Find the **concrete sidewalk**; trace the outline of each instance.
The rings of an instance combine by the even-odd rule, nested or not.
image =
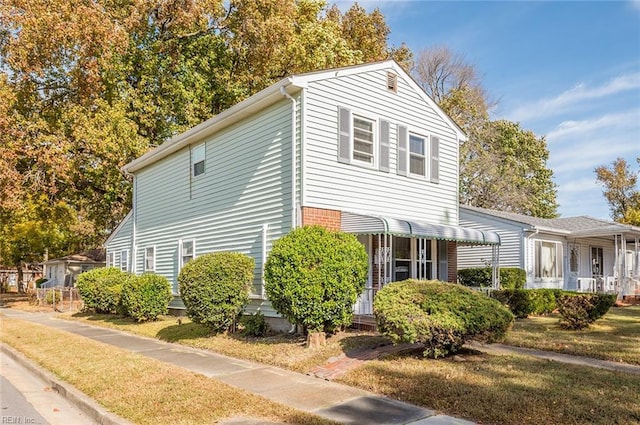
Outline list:
[[[5,316],[37,323],[105,343],[190,370],[264,397],[268,399],[342,423],[353,424],[469,425],[474,423],[462,419],[437,414],[433,411],[377,395],[363,390],[274,367],[228,357],[207,351],[124,333],[116,330],[91,326],[84,323],[55,319],[54,314],[46,313],[30,313],[9,309],[0,310]]]

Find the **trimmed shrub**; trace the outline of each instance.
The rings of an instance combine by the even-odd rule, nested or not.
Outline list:
[[[126,279],[122,288],[122,304],[127,315],[139,322],[145,321],[156,320],[158,316],[168,313],[168,306],[172,298],[171,287],[169,282],[165,277],[150,273],[146,273],[137,277],[133,275]]]
[[[353,306],[364,287],[368,271],[368,261],[366,251],[353,235],[340,232],[332,232],[318,226],[306,226],[294,230],[275,242],[265,266],[265,290],[274,308],[291,323],[302,325],[311,332],[333,332],[352,323]]]
[[[526,281],[526,272],[524,269],[516,268],[499,268],[500,280],[500,287],[504,289],[523,289],[525,285]]]
[[[269,330],[269,326],[265,319],[263,314],[259,311],[254,314],[244,315],[240,318],[240,322],[243,327],[241,333],[243,336],[254,337],[262,337],[266,336]]]
[[[248,302],[249,298],[249,291],[254,275],[254,259],[241,253],[219,252],[203,255],[185,264],[178,276],[179,289],[181,297],[185,305],[187,315],[193,322],[205,325],[216,332],[226,331],[235,324],[238,317]]]
[[[497,341],[503,338],[513,322],[513,314],[498,302],[477,291],[466,288],[460,285],[434,281],[407,280],[388,284],[378,292],[374,300],[374,312],[379,331],[392,339],[394,343],[421,343],[425,345],[424,356],[434,358],[441,357],[458,351],[466,341],[473,339],[489,342]]]
[[[114,267],[107,268],[96,268],[79,275],[76,284],[78,291],[83,302],[85,310],[97,313],[116,313],[123,314],[123,309],[121,303],[122,286],[124,282],[130,274]]]
[[[560,289],[550,289],[543,288],[537,289],[527,290],[531,302],[532,308],[531,314],[541,315],[552,313],[557,307],[557,299],[565,292]]]
[[[525,318],[534,311],[534,306],[531,300],[529,290],[519,289],[502,289],[502,290],[491,291],[491,297],[497,300],[509,308],[512,313],[518,318]]]
[[[609,311],[610,307],[614,305],[616,298],[616,294],[564,294],[557,301],[559,312],[561,316],[560,322],[560,326],[566,329],[578,330],[586,328]]]
[[[458,270],[458,279],[461,285],[469,287],[492,287],[492,271],[491,267],[478,267],[476,268],[472,268],[462,269]]]
[[[42,284],[43,283],[47,281],[48,279],[44,277],[40,278],[35,281],[36,288],[40,288]]]
[[[476,287],[492,287],[492,271],[491,267],[479,267],[477,268],[470,268],[458,270],[458,280],[463,286]],[[502,289],[523,289],[526,281],[526,274],[525,270],[518,268],[499,268],[500,285]]]
[[[61,295],[59,291],[53,290],[48,290],[50,291],[46,291],[45,302],[49,305],[56,304],[60,303],[61,299]]]

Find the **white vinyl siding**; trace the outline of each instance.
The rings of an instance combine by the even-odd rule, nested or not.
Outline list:
[[[397,93],[389,91],[386,84],[387,69],[312,82],[309,83],[304,95],[305,131],[304,191],[305,206],[404,218],[440,224],[458,225],[458,140],[454,129],[429,105],[413,89],[406,77],[399,75]],[[336,159],[341,146],[338,141],[342,132],[338,122],[343,120],[339,111],[352,110],[353,115],[390,123],[388,130],[388,169],[393,172],[374,167],[356,167]],[[439,184],[434,184],[424,179],[411,179],[398,173],[398,133],[401,124],[417,134],[435,135],[440,139],[439,162]]]
[[[272,242],[289,231],[291,227],[291,102],[285,99],[265,109],[265,110],[219,132],[206,140],[206,173],[193,180],[190,174],[190,148],[185,148],[136,173],[137,231],[136,239],[139,246],[156,246],[156,273],[167,277],[173,284],[174,294],[178,292],[177,279],[182,259],[179,241],[196,240],[195,254],[224,251],[239,252],[252,256],[257,261],[253,292],[261,295],[262,245],[262,224],[268,224],[267,249],[271,248]],[[270,311],[270,305],[261,305],[262,312],[266,314]],[[137,263],[142,265],[145,257],[141,254]]]
[[[120,259],[122,250],[128,250],[132,249],[133,218],[133,214],[129,213],[118,226],[107,240],[106,244],[108,266],[120,268]]]
[[[461,208],[460,213],[460,226],[485,231],[489,231],[497,233],[500,237],[499,256],[500,267],[510,267],[525,268],[523,252],[523,227],[514,223],[510,223],[493,219],[489,217],[474,214]],[[489,246],[465,246],[459,245],[457,249],[458,254],[457,259],[457,268],[461,269],[475,267],[483,267],[492,261],[492,248]]]

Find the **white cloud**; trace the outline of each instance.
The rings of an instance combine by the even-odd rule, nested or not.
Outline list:
[[[510,119],[517,121],[522,121],[554,115],[564,111],[577,104],[586,100],[600,98],[631,90],[640,89],[640,73],[633,73],[620,76],[611,80],[600,86],[590,87],[586,83],[581,83],[553,98],[543,99],[527,104],[522,105],[514,110],[510,115]]]
[[[570,136],[574,136],[612,127],[627,127],[638,128],[638,122],[640,122],[640,109],[614,114],[608,114],[598,118],[578,121],[565,121],[561,123],[553,130],[546,134],[546,140],[553,141]]]

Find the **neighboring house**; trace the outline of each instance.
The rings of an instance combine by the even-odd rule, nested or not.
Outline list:
[[[622,295],[640,295],[640,227],[631,226],[584,216],[549,219],[539,218],[518,214],[466,206],[460,206],[460,224],[483,231],[493,231],[500,235],[501,243],[499,261],[500,267],[518,267],[525,270],[527,275],[526,288],[557,288],[569,290],[586,291],[618,292]],[[491,260],[491,252],[482,248],[471,250],[461,246],[458,250],[458,268],[479,267]]]
[[[288,77],[163,144],[123,167],[134,179],[133,209],[107,240],[108,264],[137,273],[152,272],[165,276],[172,282],[174,294],[178,294],[177,275],[184,264],[200,254],[218,251],[236,251],[250,255],[257,261],[250,309],[259,309],[267,316],[277,316],[266,299],[262,279],[263,265],[273,242],[297,226],[316,224],[356,234],[369,254],[370,271],[366,289],[356,307],[356,313],[370,314],[374,291],[387,282],[414,277],[455,281],[457,244],[488,245],[495,254],[499,240],[496,234],[458,227],[458,151],[465,134],[393,60]]]
[[[86,271],[96,268],[105,266],[105,249],[94,249],[75,254],[70,255],[55,259],[49,260],[43,262],[43,277],[47,279],[43,286],[48,287],[65,286],[63,287],[74,287],[78,275]]]

